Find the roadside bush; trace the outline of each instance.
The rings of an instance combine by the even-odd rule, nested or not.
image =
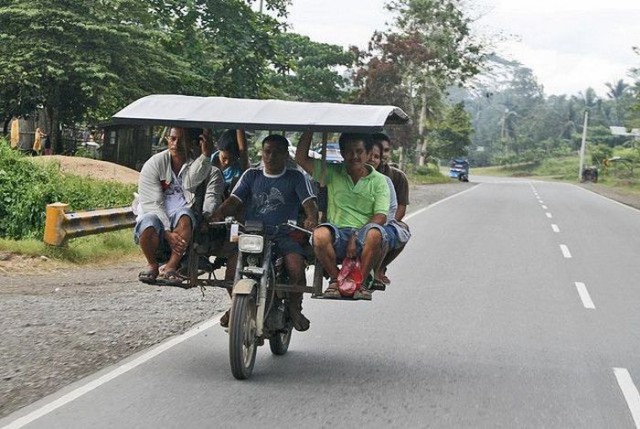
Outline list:
[[[594,145],[590,147],[591,161],[592,165],[601,166],[604,160],[613,156],[613,149],[607,145],[601,144],[597,144],[599,145]]]
[[[433,165],[434,164],[427,164],[427,165],[415,167],[415,174],[421,176],[432,176],[437,177],[442,175],[438,167]]]
[[[114,182],[105,182],[63,174],[56,165],[37,165],[29,161],[24,155],[10,149],[5,141],[0,141],[0,237],[14,239],[34,238],[42,239],[44,229],[46,205],[55,202],[69,203],[71,209],[77,211],[98,208],[109,208],[127,205],[131,202],[135,187]]]
[[[414,168],[412,173],[408,174],[409,179],[411,183],[416,184],[427,184],[446,183],[450,181],[449,177],[446,176],[441,173],[438,165],[428,164],[424,166],[418,166]]]

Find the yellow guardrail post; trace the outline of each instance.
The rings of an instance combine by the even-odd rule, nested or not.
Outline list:
[[[46,208],[46,218],[44,238],[44,243],[55,246],[59,246],[63,244],[65,237],[65,233],[62,227],[65,217],[65,212],[69,206],[67,204],[56,202],[58,203],[48,204]]]
[[[123,208],[107,209],[67,213],[68,205],[61,203],[47,204],[44,243],[55,246],[60,246],[64,244],[67,239],[118,230],[134,226],[136,217],[130,207]]]

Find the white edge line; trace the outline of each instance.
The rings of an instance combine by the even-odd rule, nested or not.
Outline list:
[[[580,297],[585,308],[588,309],[595,309],[595,306],[593,302],[587,289],[585,284],[581,282],[575,282],[575,285],[578,291]]]
[[[424,212],[446,201],[459,196],[475,189],[483,185],[480,183],[472,187],[463,191],[457,193],[435,202],[406,216],[403,220],[405,221],[410,219],[415,216]]]
[[[106,374],[81,386],[43,406],[15,420],[1,429],[18,429],[73,401],[78,398],[123,374],[152,359],[160,354],[214,326],[219,323],[220,315],[199,324],[182,334],[178,336],[171,338],[149,350],[140,356],[119,366]]]
[[[565,258],[572,258],[572,256],[567,246],[563,244],[561,244],[560,247],[563,254]]]
[[[559,225],[553,224],[552,223],[551,227],[554,232],[559,233],[560,231],[559,227],[557,226]]]
[[[627,369],[623,368],[613,368],[614,373],[625,398],[635,424],[636,428],[640,428],[640,395]]]

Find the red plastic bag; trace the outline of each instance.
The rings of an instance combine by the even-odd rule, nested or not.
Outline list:
[[[341,295],[347,297],[352,297],[356,291],[360,289],[364,278],[361,269],[360,262],[358,259],[346,258],[343,261],[338,277],[338,288]]]

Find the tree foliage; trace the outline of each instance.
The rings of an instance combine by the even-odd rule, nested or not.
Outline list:
[[[443,118],[437,125],[431,136],[433,141],[432,148],[432,152],[435,157],[443,159],[449,159],[457,157],[466,156],[471,142],[471,136],[473,132],[470,117],[464,106],[464,102],[454,104],[454,105],[448,108]]]
[[[146,9],[140,8],[135,0],[74,1],[56,0],[3,1],[0,6],[0,111],[5,118],[32,112],[37,107],[42,107],[49,113],[53,129],[57,129],[56,122],[68,124],[81,120],[88,111],[99,111],[104,105],[111,106],[158,90],[181,89],[196,78],[178,57],[167,52],[162,46],[163,34],[144,25],[152,20]]]
[[[390,0],[385,7],[394,15],[393,29],[375,33],[370,43],[368,59],[356,73],[355,82],[359,90],[359,99],[364,102],[373,103],[395,104],[406,109],[415,120],[414,134],[422,137],[423,143],[417,142],[416,153],[421,164],[427,144],[425,138],[443,110],[441,106],[446,88],[452,85],[461,85],[480,72],[484,57],[482,45],[475,40],[470,28],[471,21],[466,15],[462,2],[457,0]],[[405,147],[410,148],[414,142],[404,141]]]
[[[329,44],[313,42],[309,37],[291,33],[281,33],[275,38],[276,56],[274,61],[275,71],[272,75],[271,80],[272,87],[282,92],[284,97],[300,101],[313,101],[336,102],[341,101],[346,97],[349,80],[339,72],[340,67],[345,70],[353,66],[357,54],[352,50],[346,51],[341,47]]]
[[[585,112],[589,112],[588,144],[603,145],[611,148],[632,142],[629,137],[615,136],[610,132],[609,126],[621,126],[630,129],[637,126],[638,113],[632,109],[634,93],[632,87],[621,80],[606,84],[608,90],[605,97],[600,97],[592,87],[572,96],[560,95],[545,96],[542,86],[538,84],[532,71],[517,64],[510,64],[505,80],[486,83],[479,94],[470,94],[466,99],[467,109],[471,115],[475,131],[472,148],[483,147],[483,152],[471,152],[471,160],[475,165],[501,162],[507,160],[511,162],[538,161],[544,158],[568,155],[577,150],[581,142]]]
[[[44,108],[51,119],[50,132],[54,137],[59,126],[107,119],[116,111],[137,98],[152,93],[168,93],[224,96],[246,98],[276,97],[315,101],[339,101],[348,93],[347,82],[338,69],[351,67],[355,55],[337,46],[316,43],[305,37],[287,33],[285,19],[290,0],[264,0],[265,13],[255,11],[257,0],[69,0],[0,0],[0,116],[6,121],[13,116],[29,114],[37,108]]]

